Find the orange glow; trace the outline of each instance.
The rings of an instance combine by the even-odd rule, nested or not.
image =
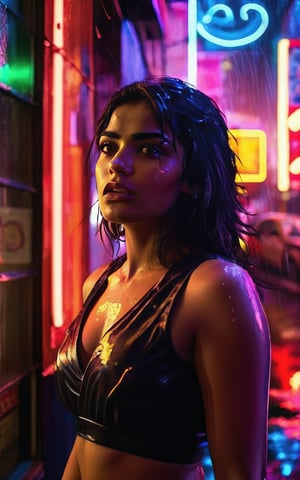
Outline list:
[[[245,183],[254,183],[262,182],[266,179],[267,173],[266,137],[264,130],[254,129],[232,129],[231,132],[236,140],[230,139],[231,148],[237,153],[241,161],[241,165],[239,165],[239,176],[238,181],[241,181]]]
[[[52,143],[52,190],[51,194],[52,200],[52,300],[52,310],[53,326],[58,327],[63,326],[63,278],[62,271],[63,233],[62,222],[63,200],[62,175],[63,163],[63,58],[59,52],[53,52],[53,121],[52,130],[53,134]],[[54,0],[54,7],[53,32],[53,40],[56,47],[61,48],[63,45],[63,4],[65,3],[60,0]]]

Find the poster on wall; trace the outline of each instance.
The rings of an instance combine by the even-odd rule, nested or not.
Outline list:
[[[25,208],[4,207],[0,207],[0,264],[31,264],[31,247],[32,215],[31,209]]]

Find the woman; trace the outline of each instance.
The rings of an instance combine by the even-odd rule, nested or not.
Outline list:
[[[245,213],[241,197],[242,189],[236,185],[236,158],[228,143],[229,133],[224,119],[216,104],[200,91],[178,79],[164,77],[135,83],[120,90],[108,101],[98,124],[94,142],[99,151],[96,166],[96,177],[99,203],[102,216],[101,239],[110,238],[113,252],[117,241],[125,240],[126,254],[115,258],[110,265],[101,267],[91,274],[84,284],[84,307],[69,329],[58,355],[56,370],[58,390],[65,406],[78,417],[77,436],[63,475],[63,480],[198,480],[204,478],[201,462],[203,445],[208,442],[216,480],[262,480],[266,474],[267,419],[270,358],[270,346],[268,325],[254,285],[250,277],[241,237],[248,230],[243,220]]]

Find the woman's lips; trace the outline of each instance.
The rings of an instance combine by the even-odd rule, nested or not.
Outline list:
[[[124,198],[129,196],[133,193],[132,192],[128,187],[123,184],[119,182],[110,182],[104,186],[103,194],[105,197],[115,199],[120,198]]]

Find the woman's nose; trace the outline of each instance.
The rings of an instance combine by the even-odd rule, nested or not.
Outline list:
[[[121,152],[122,151],[117,152],[115,156],[110,160],[109,167],[110,172],[114,173],[115,172],[120,172],[126,175],[130,175],[131,174],[133,170],[133,166],[132,157],[128,151],[124,150]]]

